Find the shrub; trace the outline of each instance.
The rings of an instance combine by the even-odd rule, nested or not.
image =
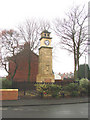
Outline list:
[[[79,88],[78,83],[70,83],[69,85],[65,86],[64,90],[65,92],[70,94],[70,96],[74,96],[72,97],[77,96],[78,96],[78,92]]]
[[[70,91],[68,92],[74,91],[78,91],[79,85],[78,87],[78,83],[71,83],[65,87],[65,90]]]
[[[83,96],[88,95],[88,91],[89,83],[88,79],[83,78],[79,81],[80,85],[79,87],[80,95],[81,96]]]
[[[64,91],[65,85],[64,88],[62,86],[61,88],[60,94],[63,98],[65,95],[65,89]]]
[[[88,96],[90,96],[90,82],[89,80],[88,87]]]
[[[78,96],[78,91],[72,91],[71,94],[72,97],[74,97]]]
[[[61,93],[62,98],[63,97],[71,95],[70,94],[70,92],[68,90],[68,85],[66,85],[62,88]]]
[[[7,89],[12,88],[12,81],[9,80],[5,78],[3,78],[2,81],[2,89]]]
[[[89,83],[88,79],[82,78],[79,82],[81,87],[82,87],[86,89],[88,89],[88,83]]]
[[[45,95],[43,94],[48,94],[49,92],[49,85],[47,84],[35,84],[36,88],[37,91],[39,96],[43,97]]]
[[[79,92],[80,90],[80,96],[83,96],[88,95],[88,89],[87,89],[80,87]]]
[[[36,88],[36,89],[41,97],[43,97],[45,95],[51,94],[52,97],[54,97],[58,96],[61,89],[61,86],[54,84],[35,84]]]
[[[61,86],[59,85],[54,84],[50,85],[50,90],[49,88],[50,92],[51,96],[52,94],[52,97],[57,97],[58,96],[60,91],[61,91]]]

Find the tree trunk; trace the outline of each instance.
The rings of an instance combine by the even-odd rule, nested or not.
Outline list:
[[[78,79],[77,78],[77,70],[76,72],[77,68],[76,70],[77,66],[77,62],[76,49],[75,50],[76,46],[74,38],[74,34],[73,33],[73,38],[74,50],[74,80]]]
[[[79,79],[79,46],[78,44],[77,53],[77,72],[78,72],[77,76]]]
[[[79,79],[79,56],[77,56],[77,68],[78,66],[77,71],[78,72],[77,76]]]
[[[77,69],[76,57],[74,60],[74,80],[78,79],[77,78],[77,70],[76,67]]]

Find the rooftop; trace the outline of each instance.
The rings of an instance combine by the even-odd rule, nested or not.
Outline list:
[[[47,30],[45,30],[40,34],[45,33],[52,33],[47,31]]]

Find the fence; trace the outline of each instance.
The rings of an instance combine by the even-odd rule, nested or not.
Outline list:
[[[14,80],[13,84],[13,88],[20,90],[18,91],[25,90],[23,91],[30,90],[35,90],[35,84],[53,84],[62,85],[62,86],[66,85],[70,83],[78,83],[79,85],[79,81],[69,80],[65,80],[61,81],[55,81],[55,83],[43,83],[29,82],[24,81],[26,82],[15,82]]]

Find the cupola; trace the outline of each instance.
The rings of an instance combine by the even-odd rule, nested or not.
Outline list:
[[[43,38],[49,38],[50,40],[50,33],[52,33],[47,31],[47,30],[45,30],[41,33],[41,37],[40,40]]]

